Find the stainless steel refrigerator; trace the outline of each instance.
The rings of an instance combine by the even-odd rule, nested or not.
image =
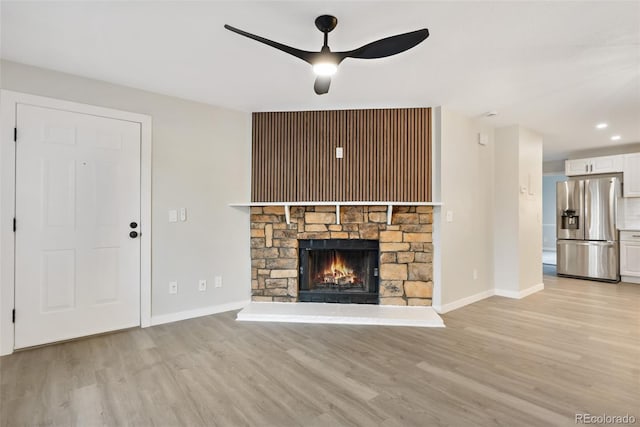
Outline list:
[[[619,268],[619,251],[618,232],[616,228],[616,205],[621,189],[620,176],[609,176],[605,177],[584,177],[557,183],[556,207],[557,213],[557,275],[585,278],[596,280],[616,282],[620,281]]]

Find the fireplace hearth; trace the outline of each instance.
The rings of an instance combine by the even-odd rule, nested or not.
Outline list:
[[[378,240],[352,239],[311,239],[309,240],[299,240],[299,281],[298,300],[304,302],[351,303],[378,304],[379,300],[378,284],[379,272],[378,260],[379,256],[379,244]]]

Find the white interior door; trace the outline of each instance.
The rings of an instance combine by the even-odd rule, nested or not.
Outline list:
[[[17,109],[16,181],[15,300],[15,349],[140,325],[140,239],[129,235],[131,231],[138,231],[140,216],[140,153],[141,131],[139,123],[28,105],[18,104]]]

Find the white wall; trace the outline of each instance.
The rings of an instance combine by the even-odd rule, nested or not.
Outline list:
[[[495,258],[495,287],[499,289],[509,289],[517,286],[519,279],[519,217],[519,154],[518,139],[519,130],[517,126],[495,130],[495,161],[496,165],[495,180],[495,246],[493,250]]]
[[[434,306],[444,311],[454,308],[451,304],[479,295],[485,295],[493,289],[493,206],[494,158],[493,129],[481,120],[474,120],[442,107],[434,108],[434,133],[433,137],[434,167],[434,199],[445,203],[434,218],[434,236],[436,256],[434,260]],[[485,146],[478,144],[478,136],[480,132],[487,134],[490,142]],[[454,221],[446,222],[446,211],[452,211]],[[477,279],[473,278],[473,269],[477,270]]]
[[[640,152],[640,142],[628,144],[613,146],[605,146],[600,148],[576,151],[571,153],[568,157],[570,159],[576,159],[593,157],[613,155],[623,154]]]
[[[565,172],[565,160],[554,160],[552,161],[547,161],[543,162],[543,175],[563,175]]]
[[[518,126],[496,129],[496,168],[495,259],[496,293],[504,296],[521,297],[535,290],[539,290],[542,285],[542,137],[536,133]]]
[[[250,114],[215,107],[203,104],[2,60],[0,64],[0,88],[144,114],[153,116],[152,195],[152,316],[160,321],[185,317],[195,312],[205,313],[219,306],[228,307],[237,302],[249,300],[250,290],[249,220],[248,210],[228,207],[228,203],[250,200],[250,170],[251,118]],[[168,223],[168,209],[186,207],[188,222]],[[179,282],[179,294],[168,295],[168,282],[174,280]],[[197,291],[198,279],[208,279],[208,290],[204,292]],[[223,288],[214,288],[213,281],[215,275],[223,276]]]
[[[526,187],[526,193],[520,193],[519,224],[519,257],[520,269],[519,292],[524,292],[543,283],[542,274],[542,175],[543,141],[540,135],[528,129],[520,128],[519,141],[520,188]]]
[[[542,138],[534,132],[515,126],[494,130],[486,119],[472,119],[439,106],[433,113],[434,199],[444,203],[434,217],[434,305],[437,310],[446,312],[495,294],[516,298],[523,297],[540,288],[542,281]],[[485,133],[490,140],[487,146],[478,145],[478,133]],[[447,212],[453,214],[453,221],[447,222]],[[473,278],[477,269],[477,279]]]

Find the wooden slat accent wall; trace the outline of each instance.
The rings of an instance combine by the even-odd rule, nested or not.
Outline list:
[[[431,201],[431,116],[429,108],[390,109],[253,113],[252,134],[252,202],[304,201]],[[335,159],[335,147],[344,147],[344,159]]]

